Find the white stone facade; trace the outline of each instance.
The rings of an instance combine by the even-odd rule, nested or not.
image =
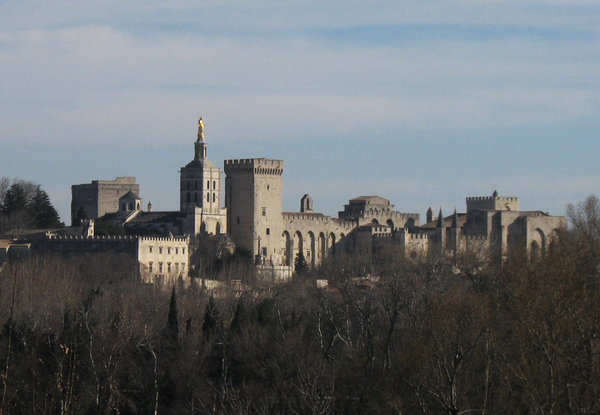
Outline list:
[[[143,282],[150,283],[158,283],[156,282],[169,283],[174,282],[181,278],[186,282],[189,268],[189,237],[174,237],[170,238],[154,237],[138,237],[137,254],[137,258],[140,269],[140,275]]]

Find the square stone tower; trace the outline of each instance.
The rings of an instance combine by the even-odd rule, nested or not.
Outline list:
[[[226,160],[224,169],[226,174],[225,185],[225,203],[228,214],[227,228],[230,235],[238,247],[251,251],[257,263],[278,265],[282,263],[284,252],[282,245],[283,226],[282,207],[282,176],[284,164],[282,160],[272,160],[261,158],[255,159]]]
[[[71,219],[73,224],[75,223],[79,213],[89,219],[96,219],[108,213],[113,213],[119,211],[119,199],[128,192],[132,192],[137,195],[140,191],[140,186],[136,182],[136,177],[118,177],[114,180],[93,180],[91,183],[72,185]]]

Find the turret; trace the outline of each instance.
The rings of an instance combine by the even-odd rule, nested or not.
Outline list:
[[[312,213],[313,211],[313,202],[311,197],[307,194],[306,194],[302,197],[301,201],[300,212],[305,213]]]
[[[444,226],[444,220],[441,207],[440,208],[437,220],[437,228],[443,228]]]
[[[426,216],[426,223],[429,223],[433,221],[433,212],[431,207],[431,205],[427,211]]]

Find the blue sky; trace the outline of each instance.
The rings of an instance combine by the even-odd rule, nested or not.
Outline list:
[[[464,210],[465,196],[488,195],[496,188],[502,195],[521,196],[521,207],[563,214],[567,203],[580,201],[590,194],[600,194],[600,2],[555,0],[353,1],[138,1],[18,2],[2,0],[0,8],[0,175],[27,179],[43,184],[64,221],[69,222],[70,185],[125,175],[137,176],[143,200],[162,210],[178,209],[178,169],[192,159],[197,117],[204,116],[210,159],[218,165],[228,158],[262,157],[284,159],[284,210],[297,210],[303,193],[312,195],[316,210],[335,215],[352,196],[378,194],[391,200],[399,211],[423,213],[428,207]]]

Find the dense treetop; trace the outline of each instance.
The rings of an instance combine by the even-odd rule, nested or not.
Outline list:
[[[0,234],[16,229],[45,229],[63,227],[58,214],[52,205],[48,195],[40,186],[32,182],[21,180],[2,177],[0,180]]]

